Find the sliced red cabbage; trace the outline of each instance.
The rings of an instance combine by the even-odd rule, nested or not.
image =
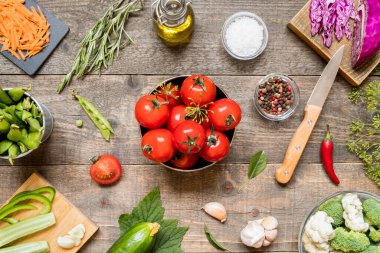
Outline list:
[[[355,12],[355,6],[353,0],[312,0],[310,6],[309,15],[311,23],[311,32],[312,36],[319,34],[321,34],[323,42],[325,46],[330,47],[333,41],[333,37],[334,33],[338,41],[342,39],[344,35],[349,39],[352,33],[349,25],[350,18],[354,19],[356,15]]]
[[[352,55],[352,66],[356,67],[360,65],[375,55],[380,49],[380,0],[359,0],[357,15],[358,14],[355,24],[353,36]]]

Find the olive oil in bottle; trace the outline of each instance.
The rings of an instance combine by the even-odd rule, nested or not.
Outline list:
[[[169,46],[175,46],[187,43],[191,40],[192,35],[194,28],[194,14],[192,9],[188,0],[156,0],[153,4],[153,20],[154,20],[158,35],[163,41],[163,42]]]

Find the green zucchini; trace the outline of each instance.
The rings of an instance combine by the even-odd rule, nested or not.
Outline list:
[[[159,223],[155,223],[141,222],[143,223],[138,223],[125,232],[113,245],[106,253],[145,253],[150,251],[154,244],[155,239],[155,235],[156,235],[160,227]]]

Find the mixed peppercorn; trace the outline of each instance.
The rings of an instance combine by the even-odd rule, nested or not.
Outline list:
[[[258,104],[262,110],[266,113],[273,115],[279,115],[283,114],[290,109],[293,103],[293,91],[290,83],[286,80],[280,77],[275,76],[270,78],[265,82],[259,85],[258,100]]]

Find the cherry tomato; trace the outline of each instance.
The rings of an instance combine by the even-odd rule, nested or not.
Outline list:
[[[185,121],[186,121],[186,106],[184,105],[180,105],[173,107],[170,112],[168,121],[167,122],[167,127],[170,131],[174,131],[175,128],[181,123]]]
[[[205,160],[211,162],[216,162],[220,161],[225,158],[228,154],[230,147],[230,143],[226,135],[221,132],[217,131],[212,130],[214,129],[210,129],[206,131],[206,143],[205,147],[201,150],[200,156]]]
[[[175,147],[173,143],[173,133],[166,129],[155,129],[147,132],[143,137],[141,142],[141,146],[143,154],[149,159],[156,162],[166,162],[173,158],[176,152]]]
[[[175,167],[181,169],[189,169],[193,167],[197,162],[199,159],[199,155],[197,154],[187,154],[179,153],[169,162]]]
[[[141,97],[136,104],[135,109],[135,116],[140,125],[146,128],[151,129],[159,128],[165,124],[169,117],[169,113],[170,111],[168,103],[162,98],[158,96],[152,95],[146,95]]]
[[[240,106],[234,101],[228,98],[224,98],[216,101],[210,105],[209,110],[209,118],[211,123],[216,130],[223,131],[227,131],[232,129],[236,127],[240,123],[241,119],[241,114],[242,114]]]
[[[112,184],[119,180],[121,176],[122,168],[120,163],[116,157],[112,155],[108,154],[104,154],[104,155],[92,159],[94,163],[93,164],[90,168],[90,174],[92,179],[97,183],[105,185]]]
[[[173,133],[175,145],[178,150],[179,151],[187,154],[200,152],[203,147],[205,143],[205,131],[203,127],[199,124],[193,121],[189,120],[183,122],[177,126]]]
[[[175,85],[169,82],[170,83],[161,84],[156,90],[156,94],[157,94],[164,99],[169,102],[169,106],[172,107],[182,104],[182,101],[180,97],[180,92],[178,86],[179,85]]]
[[[208,104],[214,101],[216,96],[216,87],[212,80],[206,76],[200,75],[193,75],[186,78],[183,83],[180,90],[180,94],[183,101],[186,105],[198,105],[200,106]]]

